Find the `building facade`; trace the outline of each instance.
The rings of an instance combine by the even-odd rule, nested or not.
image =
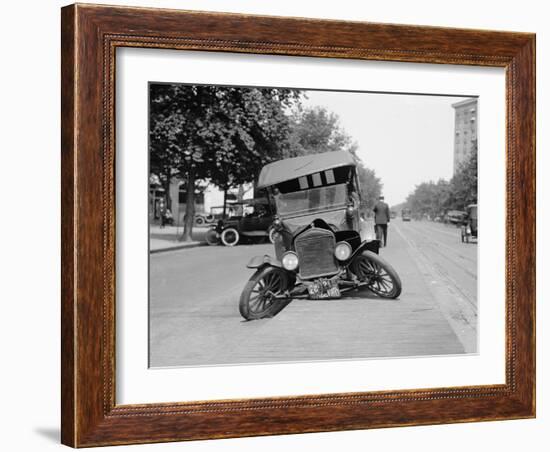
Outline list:
[[[468,158],[473,150],[477,145],[478,133],[477,135],[478,125],[478,103],[477,98],[472,98],[451,105],[455,110],[455,126],[454,149],[453,174],[455,174],[460,167]]]
[[[223,207],[224,192],[217,187],[205,181],[198,181],[202,187],[196,189],[194,208],[196,214],[206,214],[210,213],[212,208]],[[169,194],[172,202],[171,211],[176,225],[183,224],[186,210],[187,187],[186,183],[174,177],[170,183]],[[150,180],[149,195],[149,223],[159,223],[162,209],[166,198],[165,191],[160,185],[158,180]],[[236,202],[239,198],[246,199],[253,197],[253,184],[244,184],[241,188],[239,194],[239,188],[229,190],[227,194],[227,200],[228,206]],[[226,207],[229,214],[230,212],[230,207]]]

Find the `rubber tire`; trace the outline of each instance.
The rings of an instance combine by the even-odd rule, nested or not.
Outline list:
[[[205,219],[202,217],[197,217],[195,220],[196,225],[200,225],[199,226],[204,224],[205,223]]]
[[[269,231],[268,236],[269,242],[272,244],[276,243],[275,242],[275,234],[277,234],[277,230],[276,232],[275,229],[271,228]]]
[[[269,273],[276,272],[280,274],[283,282],[283,290],[287,288],[289,279],[285,271],[282,269],[268,265],[258,269],[251,277],[245,286],[241,294],[239,302],[239,311],[242,317],[247,320],[255,320],[272,317],[281,311],[291,300],[279,300],[269,305],[267,309],[259,313],[250,311],[249,303],[252,292],[260,280],[266,277]]]
[[[355,266],[358,261],[357,259],[361,256],[373,262],[377,265],[383,268],[391,279],[394,289],[391,294],[386,295],[376,292],[368,286],[365,286],[374,293],[382,298],[394,299],[398,297],[401,293],[402,289],[402,284],[400,279],[397,273],[394,268],[381,257],[371,251],[365,250],[360,255],[356,256],[351,264],[351,269],[354,274],[360,278],[360,275],[356,271]]]
[[[220,239],[217,232],[213,229],[209,229],[206,233],[205,235],[205,239],[209,246],[215,246],[219,245],[220,241]]]
[[[236,229],[232,228],[227,228],[222,232],[221,237],[221,242],[226,246],[234,246],[238,244],[240,239],[240,235],[238,231]],[[232,242],[228,241],[226,236],[230,234],[235,234],[236,239]]]

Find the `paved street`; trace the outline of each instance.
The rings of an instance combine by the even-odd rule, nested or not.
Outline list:
[[[388,247],[381,249],[381,254],[397,271],[403,283],[403,291],[398,300],[381,300],[366,290],[335,300],[294,300],[274,318],[247,322],[240,317],[238,307],[240,293],[252,271],[245,267],[251,256],[274,253],[272,244],[242,245],[235,247],[197,247],[150,255],[150,365],[154,367],[273,362],[280,361],[349,359],[471,353],[476,351],[476,335],[477,245],[460,243],[460,229],[426,221],[403,222],[397,218],[389,226]]]

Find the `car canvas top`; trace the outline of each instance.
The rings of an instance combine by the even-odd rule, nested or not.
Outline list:
[[[356,163],[351,153],[344,151],[335,151],[279,160],[264,166],[260,174],[257,187],[262,188],[279,184],[283,182],[295,179],[323,171],[336,168],[348,166],[355,166]]]

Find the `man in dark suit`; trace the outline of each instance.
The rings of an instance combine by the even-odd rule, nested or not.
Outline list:
[[[385,247],[387,244],[387,228],[390,221],[390,210],[388,204],[384,202],[384,196],[380,196],[378,201],[375,205],[373,209],[375,216],[375,232],[377,239],[381,241],[381,246]],[[382,244],[382,237],[383,239],[383,245]]]

